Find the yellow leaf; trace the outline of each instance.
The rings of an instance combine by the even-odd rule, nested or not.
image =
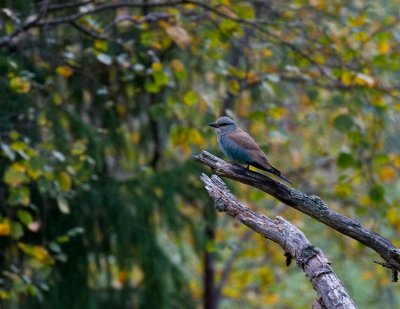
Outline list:
[[[395,170],[392,167],[388,166],[383,166],[379,171],[379,177],[382,181],[387,182],[391,182],[395,179],[396,179],[397,174]]]
[[[223,290],[223,295],[225,295],[230,298],[237,299],[242,297],[242,294],[240,290],[234,287],[232,287],[228,285],[226,285]]]
[[[59,66],[56,68],[56,72],[60,75],[66,78],[69,78],[73,73],[73,69],[69,66],[65,65],[67,66]]]
[[[71,153],[74,155],[83,155],[86,150],[86,144],[84,140],[77,140],[73,145]]]
[[[118,274],[118,281],[122,284],[126,283],[128,279],[128,273],[125,271],[120,271]]]
[[[11,76],[10,81],[10,86],[15,92],[20,93],[26,93],[30,91],[31,87],[31,83],[24,77],[15,76]]]
[[[371,271],[364,271],[361,276],[361,278],[365,281],[367,281],[373,279],[375,275],[376,274]]]
[[[170,64],[173,71],[178,72],[183,72],[185,69],[184,64],[178,59],[173,59]]]
[[[190,45],[191,39],[189,35],[185,29],[178,25],[174,25],[176,26],[171,26],[166,29],[166,32],[171,39],[182,49],[185,49]]]
[[[372,87],[375,83],[374,79],[370,76],[366,74],[361,73],[357,73],[355,76],[355,83],[359,85],[363,85],[367,86]]]
[[[343,84],[348,85],[352,84],[352,83],[354,79],[354,75],[350,72],[346,71],[342,73],[341,80]]]
[[[183,7],[187,10],[193,10],[197,8],[197,4],[193,4],[189,3],[190,4],[185,4]]]
[[[71,178],[67,172],[63,171],[59,174],[59,176],[58,180],[60,187],[60,189],[63,191],[69,191],[71,188],[72,182]]]
[[[19,162],[15,162],[8,168],[4,175],[4,182],[10,186],[12,187],[16,187],[23,183],[27,182],[28,178],[25,174],[26,168],[23,164]]]
[[[11,149],[15,151],[25,150],[27,147],[27,145],[21,141],[16,141],[11,144]]]
[[[189,136],[191,143],[192,143],[200,147],[204,147],[205,146],[205,142],[202,136],[198,130],[195,130],[193,129],[189,131]]]
[[[377,44],[377,48],[380,54],[385,54],[389,52],[391,50],[391,46],[388,40],[383,40],[385,41],[382,41]]]
[[[140,140],[141,136],[139,132],[138,131],[134,131],[130,136],[130,140],[133,144],[137,144]]]
[[[362,73],[357,73],[348,71],[344,71],[341,77],[341,79],[342,83],[346,85],[360,85],[372,87],[375,83],[375,80],[369,75]]]
[[[40,246],[34,246],[32,250],[32,256],[42,263],[46,263],[50,261],[51,259],[51,258],[47,250],[44,248]]]
[[[247,74],[246,78],[249,85],[252,85],[257,83],[261,80],[260,79],[256,72],[251,71]]]
[[[230,5],[232,4],[232,0],[220,0],[221,5],[231,6]]]
[[[10,298],[10,293],[8,291],[1,289],[0,292],[0,299],[4,299],[5,300]]]
[[[350,185],[346,184],[340,184],[336,186],[335,191],[336,194],[341,197],[346,197],[351,196],[352,192],[352,189]]]
[[[152,64],[152,68],[153,72],[158,72],[162,71],[163,67],[162,63],[158,62],[153,62]]]
[[[352,27],[357,27],[361,26],[366,23],[366,17],[365,15],[361,15],[359,16],[355,16],[357,17],[350,16],[349,21],[349,25]]]
[[[132,281],[136,284],[138,284],[143,280],[144,276],[143,271],[138,267],[134,267],[134,268],[131,273],[132,279]]]
[[[103,52],[107,51],[108,47],[108,45],[107,41],[103,40],[95,40],[94,43],[95,50],[96,49]]]
[[[262,56],[266,58],[270,57],[274,54],[273,53],[270,49],[266,48],[265,47],[262,51]]]
[[[271,107],[268,112],[271,117],[276,120],[280,120],[287,112],[288,111],[284,108],[280,107]]]
[[[389,208],[386,214],[386,217],[389,222],[390,223],[394,225],[399,222],[399,212],[397,208],[396,207],[392,207],[390,208]]]
[[[13,140],[17,140],[19,137],[19,133],[17,131],[13,130],[12,130],[10,134],[10,138]]]
[[[25,173],[26,169],[26,164],[25,164],[21,162],[16,162],[12,164],[11,167],[13,170],[23,173]]]
[[[367,195],[364,195],[360,197],[359,201],[361,206],[365,207],[369,207],[370,206],[372,201],[371,202],[371,198]]]
[[[1,223],[0,224],[0,236],[9,236],[11,232],[11,227],[9,223],[10,222],[5,221]]]
[[[400,156],[399,154],[395,154],[397,155],[394,155],[392,160],[394,165],[396,168],[400,168]]]
[[[47,249],[41,246],[36,245],[34,246],[19,242],[18,247],[26,254],[31,256],[43,264],[50,264],[54,262],[51,256],[47,250]]]
[[[191,106],[198,102],[198,96],[196,92],[191,90],[187,92],[186,92],[183,98],[183,101],[186,105]]]
[[[278,303],[280,300],[280,296],[277,294],[268,294],[264,299],[264,304],[270,305],[274,305]]]
[[[310,5],[313,6],[317,7],[321,9],[325,9],[326,8],[326,4],[324,0],[309,0]]]
[[[354,38],[356,41],[363,42],[368,40],[369,38],[368,34],[365,32],[361,31],[354,34]]]
[[[228,83],[228,87],[229,91],[233,94],[238,94],[240,91],[240,83],[236,80],[230,80]]]
[[[374,106],[381,107],[386,107],[386,103],[383,97],[381,96],[379,97],[375,96],[371,102]]]

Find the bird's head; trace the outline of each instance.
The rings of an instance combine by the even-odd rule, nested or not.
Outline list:
[[[216,129],[217,133],[228,133],[234,131],[237,127],[237,125],[235,121],[228,117],[224,116],[217,119],[216,122],[210,124],[208,125]]]

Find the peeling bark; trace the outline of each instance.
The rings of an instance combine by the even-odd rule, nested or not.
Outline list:
[[[217,175],[225,177],[247,184],[265,192],[279,200],[285,204],[312,217],[337,231],[354,239],[377,252],[385,261],[379,264],[392,270],[392,278],[394,282],[397,277],[397,272],[400,271],[400,250],[396,247],[387,239],[376,233],[370,229],[363,227],[359,221],[351,219],[332,210],[328,206],[321,198],[315,195],[308,195],[298,190],[291,188],[264,175],[247,169],[239,165],[229,163],[205,151],[195,157],[196,160],[210,167],[215,171]]]
[[[283,218],[278,216],[273,220],[260,213],[254,211],[240,203],[218,176],[214,175],[210,178],[204,174],[201,178],[210,196],[214,201],[216,209],[221,212],[224,212],[247,226],[264,237],[271,240],[281,246],[284,251],[287,258],[296,260],[297,264],[305,273],[307,277],[316,291],[320,300],[313,303],[313,308],[344,309],[358,308],[349,296],[340,280],[333,271],[328,260],[324,255],[321,250],[313,246],[303,233],[299,229]]]

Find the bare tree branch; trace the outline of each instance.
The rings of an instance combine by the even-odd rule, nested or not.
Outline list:
[[[211,198],[214,200],[216,209],[221,212],[224,212],[247,226],[264,237],[271,240],[281,246],[285,252],[285,256],[295,259],[298,265],[305,273],[320,298],[319,305],[323,302],[323,306],[329,309],[348,309],[357,308],[353,301],[349,296],[340,280],[333,271],[328,260],[324,255],[321,250],[313,246],[303,233],[296,227],[281,217],[277,217],[273,220],[246,207],[237,200],[218,176],[214,175],[210,178],[204,174],[200,177]]]
[[[362,226],[360,222],[353,220],[330,209],[327,205],[320,197],[313,195],[308,195],[298,190],[286,186],[266,176],[250,170],[238,165],[229,163],[205,151],[195,157],[196,160],[210,167],[215,171],[217,175],[225,177],[250,185],[271,195],[287,205],[312,217],[337,231],[354,239],[377,252],[385,261],[382,265],[392,270],[393,273],[392,278],[397,278],[397,272],[400,271],[400,250],[396,247],[387,239],[369,229]]]

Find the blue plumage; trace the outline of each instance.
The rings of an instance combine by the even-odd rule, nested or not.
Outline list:
[[[290,182],[286,177],[282,175],[280,171],[273,167],[269,162],[265,154],[253,139],[245,131],[241,130],[233,120],[228,117],[220,117],[215,123],[209,124],[216,129],[218,144],[223,153],[230,159],[236,162],[253,166],[273,174],[281,178],[290,183]]]
[[[229,134],[223,134],[225,135],[220,135],[218,138],[218,143],[220,148],[225,155],[230,159],[237,162],[246,163],[251,162],[252,160],[246,148],[240,146],[229,138]]]

